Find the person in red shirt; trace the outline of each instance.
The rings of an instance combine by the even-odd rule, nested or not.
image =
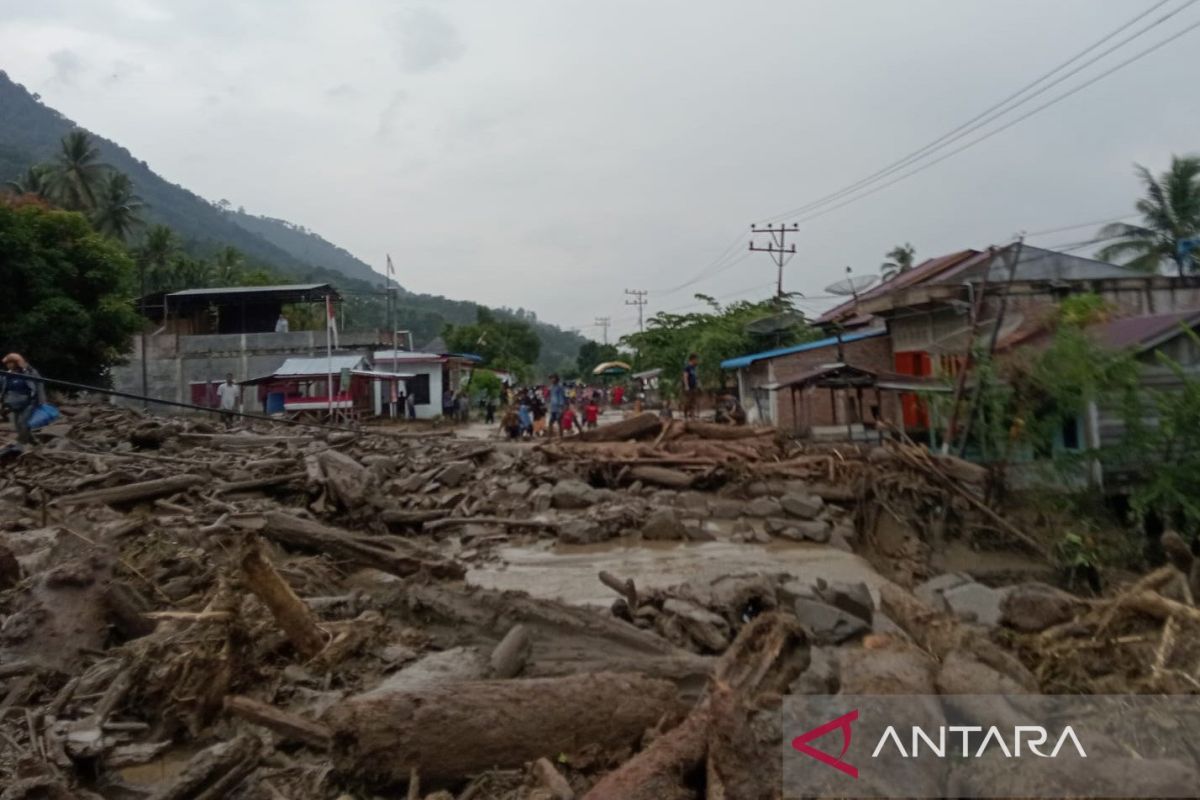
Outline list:
[[[569,432],[573,433],[576,426],[576,415],[573,407],[568,403],[563,410],[560,425],[560,436],[564,436]]]
[[[594,397],[587,404],[584,410],[584,416],[587,428],[591,429],[596,428],[598,423],[599,407]]]
[[[619,406],[622,402],[624,394],[624,388],[621,386],[616,386],[612,391],[612,402],[614,406]]]

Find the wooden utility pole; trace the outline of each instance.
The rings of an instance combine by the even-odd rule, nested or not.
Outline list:
[[[781,299],[783,295],[782,280],[783,268],[790,256],[796,254],[796,247],[794,243],[790,246],[786,246],[786,234],[798,232],[798,224],[794,223],[790,225],[782,224],[777,226],[769,224],[765,227],[760,227],[752,223],[751,228],[752,234],[767,233],[771,239],[765,247],[757,246],[752,238],[749,244],[749,250],[756,252],[767,252],[776,264],[777,268],[777,298]]]

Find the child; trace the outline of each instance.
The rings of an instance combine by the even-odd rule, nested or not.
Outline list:
[[[521,402],[518,411],[518,416],[520,435],[524,436],[527,434],[532,435],[533,429],[533,421],[531,412],[529,406],[526,402]]]
[[[573,433],[576,423],[576,418],[573,406],[569,404],[563,409],[560,425],[560,436],[564,436],[569,432]]]
[[[584,409],[586,428],[591,429],[596,428],[598,423],[599,407],[594,397],[592,398]]]

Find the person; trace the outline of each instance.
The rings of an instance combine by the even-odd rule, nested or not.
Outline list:
[[[442,400],[442,416],[448,420],[453,420],[456,406],[454,392],[448,386],[443,393]]]
[[[585,423],[588,429],[592,429],[597,428],[599,412],[599,406],[595,397],[592,397],[586,406],[584,412]]]
[[[525,397],[522,397],[519,403],[518,411],[519,431],[521,436],[533,436],[533,419],[530,405]]]
[[[409,420],[414,420],[417,418],[415,406],[415,396],[409,392],[406,396],[405,401],[407,408],[407,412]]]
[[[289,322],[286,316],[281,312],[275,324],[275,333],[289,333]]]
[[[665,422],[670,421],[672,418],[671,400],[664,398],[659,414],[661,420]]]
[[[495,415],[497,408],[496,399],[489,394],[484,397],[485,409],[485,422],[490,425],[495,423]]]
[[[722,424],[745,425],[747,418],[746,413],[737,398],[730,392],[720,397],[715,410],[715,421]]]
[[[612,389],[612,398],[611,402],[613,406],[620,406],[622,403],[624,395],[624,386],[618,385]]]
[[[698,354],[692,351],[689,355],[682,374],[682,386],[684,398],[683,410],[685,419],[695,419],[697,415],[697,406],[699,394],[698,359]]]
[[[557,425],[560,438],[564,434],[563,425],[563,414],[567,406],[567,401],[565,388],[561,383],[558,374],[551,374],[549,378],[550,382],[548,401],[550,415],[547,430],[547,435],[553,435],[555,426]]]
[[[407,397],[405,391],[399,391],[396,402],[393,409],[393,415],[395,418],[403,420],[405,418],[407,411]]]
[[[573,433],[577,423],[575,411],[572,405],[568,404],[562,412],[560,424],[560,435],[566,435],[568,432]]]
[[[500,425],[502,433],[506,435],[509,439],[514,440],[520,437],[522,432],[521,421],[516,409],[510,405],[505,411],[501,419]]]
[[[220,385],[217,390],[218,402],[224,424],[227,429],[233,425],[234,413],[237,407],[240,396],[240,387],[234,382],[233,373],[227,373],[225,382]]]
[[[0,403],[6,411],[11,412],[18,443],[24,445],[32,444],[33,440],[28,421],[36,408],[46,402],[45,386],[38,372],[18,353],[10,353],[3,358],[3,366],[7,373],[0,382]]]

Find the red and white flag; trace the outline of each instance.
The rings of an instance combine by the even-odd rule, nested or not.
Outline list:
[[[332,340],[333,347],[338,347],[338,333],[334,306],[331,295],[326,295],[327,329]]]

